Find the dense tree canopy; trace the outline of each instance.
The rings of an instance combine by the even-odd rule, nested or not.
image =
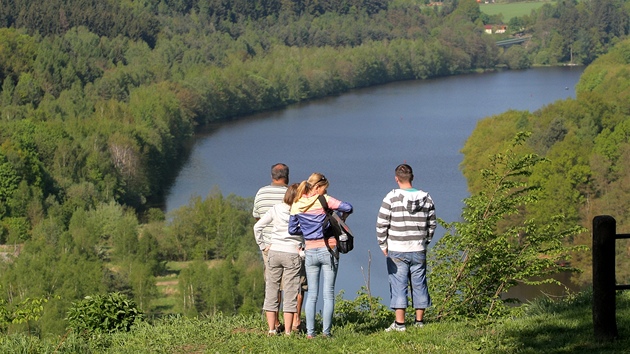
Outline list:
[[[562,222],[565,227],[578,223],[589,229],[594,216],[603,214],[615,216],[619,230],[627,229],[630,224],[630,214],[627,207],[630,191],[628,181],[630,161],[629,119],[630,111],[630,41],[626,40],[616,45],[609,53],[599,58],[584,71],[577,87],[577,98],[557,102],[533,113],[512,111],[480,121],[462,150],[464,154],[463,171],[468,180],[471,192],[479,191],[483,182],[477,171],[484,166],[483,156],[500,152],[509,140],[509,136],[520,130],[532,130],[532,135],[523,151],[536,152],[548,159],[550,163],[542,164],[533,171],[531,179],[549,192],[537,205],[526,210],[525,217],[552,223],[552,210],[562,216]],[[584,270],[582,281],[590,281],[590,260],[581,256],[577,258],[575,265]],[[570,239],[570,243],[590,245],[590,234],[586,233]],[[618,267],[618,281],[622,283],[630,277],[626,267]],[[619,247],[618,262],[624,262],[629,255],[627,248]],[[507,223],[512,226],[523,221],[519,219]]]

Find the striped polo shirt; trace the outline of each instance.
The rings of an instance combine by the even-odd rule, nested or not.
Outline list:
[[[283,185],[275,185],[271,184],[263,187],[259,189],[255,197],[254,202],[253,210],[252,214],[254,218],[259,219],[271,208],[276,204],[283,202],[283,199],[287,189],[287,186]],[[267,225],[262,232],[263,239],[265,243],[270,244],[272,229],[272,225]]]

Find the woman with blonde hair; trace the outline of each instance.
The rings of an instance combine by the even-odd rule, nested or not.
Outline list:
[[[326,216],[326,212],[320,200],[320,196],[324,197],[329,209],[342,212],[344,217],[352,212],[353,208],[349,203],[338,200],[326,194],[329,182],[322,173],[313,173],[307,180],[300,183],[296,194],[296,198],[291,208],[288,232],[293,235],[300,235],[304,236],[306,258],[305,262],[308,287],[308,295],[306,300],[305,309],[307,332],[307,337],[312,339],[315,335],[315,315],[319,289],[320,274],[323,274],[323,284],[322,288],[323,302],[323,336],[331,337],[332,318],[335,298],[334,288],[338,267],[338,260],[336,256],[336,238],[325,236],[329,225]]]

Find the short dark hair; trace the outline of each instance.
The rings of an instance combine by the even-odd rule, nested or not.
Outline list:
[[[284,179],[288,184],[289,178],[289,169],[287,165],[282,163],[276,163],[278,164],[274,164],[271,168],[271,178],[274,180],[279,180]]]
[[[401,164],[396,167],[395,172],[397,178],[402,182],[412,182],[414,177],[412,167],[407,164]]]

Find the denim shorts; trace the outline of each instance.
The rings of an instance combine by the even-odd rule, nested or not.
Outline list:
[[[408,289],[410,284],[413,308],[418,309],[425,309],[431,305],[431,300],[428,291],[426,273],[426,251],[414,252],[399,252],[389,251],[387,259],[388,276],[390,287],[391,301],[389,306],[393,309],[405,309],[408,305]]]

